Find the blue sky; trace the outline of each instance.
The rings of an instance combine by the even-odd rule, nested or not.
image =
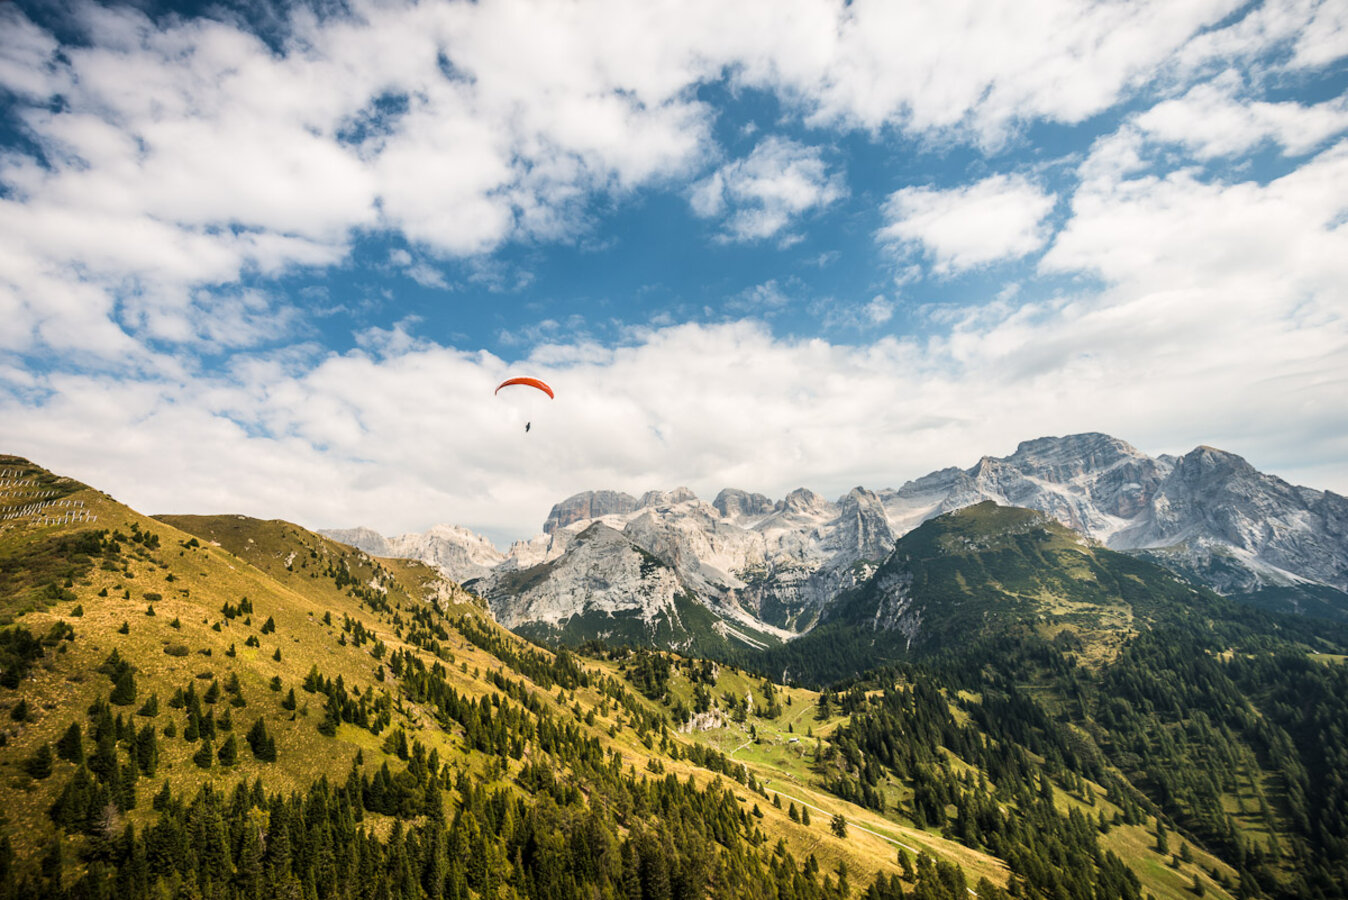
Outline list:
[[[366,523],[389,534],[452,521],[505,541],[534,534],[552,503],[581,489],[744,488],[778,496],[801,484],[835,497],[855,484],[880,489],[1044,435],[1104,430],[1156,455],[1212,443],[1299,484],[1348,492],[1348,139],[1348,13],[1340,2],[836,3],[815,0],[659,3],[486,1],[291,5],[13,3],[0,7],[0,446],[100,486],[145,511],[235,511],[332,528]],[[507,374],[538,374],[558,388],[552,404],[490,393]]]

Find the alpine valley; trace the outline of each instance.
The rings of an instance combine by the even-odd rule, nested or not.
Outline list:
[[[1113,438],[1094,434],[1028,441],[1009,457],[939,471],[894,490],[855,489],[833,501],[801,488],[779,500],[728,488],[709,503],[683,489],[640,496],[597,490],[556,504],[539,537],[503,552],[455,525],[389,539],[365,529],[319,534],[287,522],[227,514],[146,516],[96,489],[14,455],[0,457],[0,900],[15,898],[619,898],[1031,898],[1348,897],[1348,543],[1348,500],[1260,474],[1238,457],[1210,448],[1154,459]]]

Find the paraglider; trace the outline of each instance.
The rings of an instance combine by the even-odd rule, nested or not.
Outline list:
[[[549,398],[554,398],[554,393],[550,386],[539,379],[530,377],[515,377],[506,380],[499,385],[494,393],[498,393],[504,387],[515,385],[519,385],[533,387],[547,394]]]
[[[513,377],[499,384],[494,394],[499,394],[501,389],[510,386],[524,386],[534,388],[546,394],[549,399],[554,399],[555,395],[551,387],[539,379],[531,377]],[[530,431],[532,422],[528,421],[524,429],[526,434]]]

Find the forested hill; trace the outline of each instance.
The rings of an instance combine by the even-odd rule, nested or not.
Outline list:
[[[803,637],[761,655],[768,670],[804,683],[821,684],[894,662],[947,654],[981,639],[1019,635],[1046,639],[1097,665],[1115,657],[1128,640],[1157,623],[1200,617],[1256,621],[1276,631],[1278,619],[1247,611],[1204,588],[1185,583],[1168,570],[1143,559],[1111,551],[1078,535],[1042,513],[985,502],[934,518],[901,538],[883,565],[857,589],[844,593],[829,608],[822,623]],[[1289,626],[1311,637],[1322,625],[1301,626],[1293,622]]]
[[[631,660],[585,659],[536,647],[496,626],[476,599],[422,563],[374,558],[289,524],[235,516],[145,517],[91,488],[14,457],[0,457],[0,748],[0,897],[413,898],[632,896],[841,897],[875,885],[887,897],[927,884],[934,892],[960,871],[1004,885],[1007,871],[995,858],[934,834],[923,837],[906,873],[880,817],[842,799],[821,796],[815,821],[805,824],[740,761],[679,733],[669,706],[637,689],[641,668]],[[781,689],[795,711],[813,708],[817,695],[804,689]],[[873,828],[843,836],[828,827],[833,816]]]
[[[1232,865],[1238,893],[1343,897],[1348,880],[1348,796],[1340,774],[1348,760],[1348,669],[1343,666],[1348,630],[1341,625],[1261,611],[1185,584],[1157,566],[1089,544],[1037,513],[982,504],[929,522],[906,537],[868,584],[839,603],[833,618],[808,636],[766,654],[768,670],[809,682],[853,676],[852,686],[828,691],[853,717],[833,738],[839,764],[834,790],[872,804],[885,803],[897,783],[912,786],[911,817],[947,826],[966,841],[997,852],[1002,781],[990,772],[1019,766],[1017,746],[1055,778],[1109,784],[1111,796],[1132,798]],[[898,736],[926,731],[955,756],[919,760]],[[989,775],[997,790],[970,789],[964,764]],[[953,711],[940,702],[920,703],[933,689],[952,700]],[[1176,846],[1162,831],[1156,847]]]

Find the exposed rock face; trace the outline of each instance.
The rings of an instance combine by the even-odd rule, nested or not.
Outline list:
[[[643,508],[656,507],[670,507],[697,500],[696,496],[688,487],[679,487],[672,491],[647,491],[639,501],[639,507]]]
[[[577,522],[597,519],[609,515],[630,513],[640,507],[643,503],[625,493],[605,490],[584,492],[570,497],[553,507],[543,527],[543,531],[548,534]]]
[[[460,583],[485,575],[504,560],[505,556],[486,538],[460,526],[438,525],[421,534],[404,534],[389,540],[390,549],[395,556],[419,559],[436,566],[450,578]]]
[[[891,528],[882,502],[878,494],[857,486],[837,503],[838,515],[832,523],[832,530],[825,540],[825,547],[833,552],[833,563],[847,565],[862,559],[879,560],[887,556],[894,545],[896,537]]]
[[[774,502],[764,494],[752,493],[737,489],[723,489],[713,501],[713,505],[724,518],[735,520],[761,518],[774,510]]]
[[[370,528],[361,526],[356,528],[344,529],[320,530],[320,534],[331,539],[359,549],[373,556],[388,557],[395,556],[390,550],[388,542],[382,535]]]
[[[490,609],[499,622],[512,628],[529,621],[555,625],[585,613],[613,614],[631,612],[648,622],[661,613],[668,614],[675,609],[675,598],[685,590],[674,570],[651,558],[615,529],[596,522],[577,535],[563,555],[552,561],[506,574],[486,586]]]
[[[1144,513],[1171,465],[1147,456],[1124,442],[1101,434],[1085,434],[1058,438],[1042,438],[1021,443],[1014,454],[1005,458],[984,457],[970,469],[947,468],[881,494],[895,530],[902,534],[931,517],[992,498],[1002,504],[1036,509],[1049,513],[1069,527],[1101,541],[1129,525],[1136,516]]]
[[[412,533],[386,538],[367,528],[323,531],[324,535],[377,556],[417,559],[439,568],[445,576],[459,583],[484,576],[502,562],[506,557],[485,538],[463,527],[450,525],[438,525],[423,533]]]
[[[669,492],[647,492],[630,513],[607,513],[601,519],[579,520],[552,530],[547,548],[537,540],[512,547],[513,567],[554,558],[557,540],[598,520],[621,530],[624,537],[671,567],[707,608],[734,627],[741,626],[779,637],[789,637],[814,624],[824,604],[840,590],[863,581],[886,556],[894,542],[879,496],[859,488],[835,503],[802,487],[776,503],[763,496],[732,489],[722,490],[714,504],[706,504],[685,487]],[[496,597],[505,585],[498,581],[474,586]]]
[[[1281,479],[1260,473],[1237,455],[1202,446],[1181,457],[1149,457],[1122,441],[1099,433],[1024,441],[1013,455],[1002,459],[986,457],[969,470],[945,469],[881,495],[891,522],[901,534],[934,515],[986,500],[1043,511],[1080,533],[1121,551],[1142,551],[1177,566],[1220,592],[1239,593],[1312,581],[1348,592],[1348,501],[1336,494],[1292,486]]]
[[[1200,447],[1180,458],[1152,501],[1150,514],[1116,538],[1117,549],[1170,549],[1202,572],[1211,571],[1215,588],[1229,592],[1248,591],[1269,584],[1288,584],[1307,579],[1348,591],[1348,499],[1331,492],[1316,492],[1259,472],[1238,456],[1208,447]],[[1230,571],[1232,560],[1242,562],[1247,574]],[[1221,558],[1222,566],[1211,565],[1214,553]]]

